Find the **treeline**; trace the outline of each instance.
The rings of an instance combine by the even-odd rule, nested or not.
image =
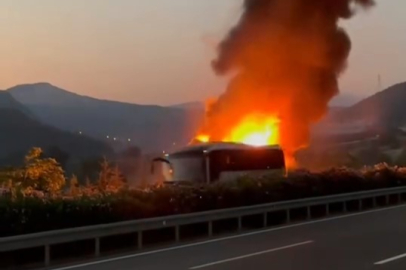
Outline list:
[[[375,143],[364,145],[348,145],[346,146],[340,145],[329,147],[325,147],[325,145],[309,148],[298,152],[296,157],[299,164],[305,168],[312,170],[324,170],[333,167],[342,167],[342,166],[356,169],[360,169],[365,166],[372,166],[375,164],[385,163],[391,166],[406,166],[406,146],[398,147],[382,146]]]
[[[105,159],[101,159],[97,164],[92,164],[94,167],[89,175],[84,179],[80,179],[74,174],[67,178],[61,165],[56,159],[45,156],[41,148],[32,148],[25,157],[22,166],[4,168],[0,170],[0,191],[4,196],[8,195],[11,199],[15,199],[19,197],[67,197],[99,194],[117,192],[127,187],[126,180],[117,165],[112,164]]]
[[[271,175],[258,178],[243,177],[231,182],[200,185],[176,186],[158,185],[135,189],[128,188],[116,168],[111,166],[106,162],[100,174],[97,182],[82,186],[78,185],[74,177],[65,181],[61,170],[55,162],[47,158],[41,158],[37,149],[33,149],[27,157],[25,165],[21,168],[6,173],[6,178],[11,175],[15,176],[11,182],[6,180],[6,191],[0,198],[0,237],[44,231],[138,219],[252,205],[272,202],[343,193],[400,186],[406,185],[406,168],[390,167],[385,164],[378,165],[360,170],[354,170],[346,168],[332,169],[318,173],[311,173],[307,171],[298,171],[290,173],[287,177],[278,177]]]

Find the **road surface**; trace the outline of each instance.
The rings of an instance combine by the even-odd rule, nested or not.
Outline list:
[[[359,270],[363,269],[390,270],[406,270],[406,205],[389,208],[312,221],[234,236],[159,250],[119,257],[58,268],[53,270],[181,270],[193,270],[197,269],[210,270],[336,270]]]

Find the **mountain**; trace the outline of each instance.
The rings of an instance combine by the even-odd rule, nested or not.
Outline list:
[[[406,102],[406,83],[401,83],[392,86],[384,90],[362,100],[352,106],[330,110],[330,113],[321,121],[312,127],[312,139],[315,144],[321,145],[333,142],[338,143],[360,142],[361,143],[374,140],[379,142],[381,147],[399,147],[404,145],[404,141],[406,128],[406,109],[404,105]]]
[[[329,105],[332,107],[346,107],[351,106],[363,99],[361,98],[363,97],[348,93],[340,93],[340,94],[333,98],[330,103]]]
[[[35,118],[31,111],[24,106],[13,98],[10,94],[5,91],[1,91],[0,89],[0,109],[13,109],[19,111],[23,113],[27,116],[31,118]]]
[[[401,83],[392,86],[384,90],[362,100],[352,106],[329,111],[331,113],[319,123],[313,127],[312,134],[312,139],[308,148],[298,155],[299,163],[309,169],[324,169],[331,166],[354,166],[358,168],[365,165],[373,165],[382,162],[394,165],[404,165],[405,160],[406,134],[406,90],[406,83]]]
[[[41,123],[31,116],[31,112],[21,104],[14,99],[8,92],[0,91],[0,150],[0,164],[6,164],[13,163],[17,161],[21,161],[24,154],[32,147],[40,147],[45,150],[53,148],[66,152],[72,159],[79,160],[113,154],[112,149],[105,144],[96,140],[77,134],[72,134]]]
[[[339,122],[358,123],[362,123],[373,126],[384,127],[401,127],[406,125],[406,110],[405,106],[406,102],[406,82],[394,85],[365,99],[362,100],[354,105],[336,113],[334,120]]]
[[[16,86],[7,90],[15,99],[24,105],[40,120],[45,123],[67,131],[78,132],[109,142],[113,145],[136,145],[147,151],[160,151],[167,150],[174,145],[184,144],[189,141],[201,120],[199,113],[175,107],[164,107],[148,105],[140,105],[121,102],[103,100],[75,94],[47,83],[36,83]]]
[[[205,104],[203,102],[195,101],[196,102],[191,102],[179,104],[173,105],[169,107],[174,108],[190,110],[199,110],[204,112],[205,108]]]

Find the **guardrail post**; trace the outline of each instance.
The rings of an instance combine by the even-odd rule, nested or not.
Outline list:
[[[290,215],[290,209],[287,209],[286,212],[286,223],[290,223],[291,220]]]
[[[402,203],[402,195],[400,192],[397,197],[397,203],[400,204]]]
[[[343,212],[346,213],[347,211],[347,203],[345,200],[343,203]]]
[[[209,221],[208,224],[208,236],[211,237],[213,236],[213,225],[212,221]]]
[[[307,211],[307,217],[306,217],[308,220],[311,219],[311,206],[307,206],[309,207],[306,207]]]
[[[142,249],[143,247],[143,235],[142,231],[138,231],[137,235],[139,236],[137,238],[138,242],[138,249]]]
[[[328,202],[326,205],[326,216],[329,216],[330,214],[330,206]]]
[[[373,197],[373,208],[376,208],[377,206],[377,198],[375,197]]]
[[[240,215],[238,218],[238,230],[239,232],[242,231],[242,218]]]
[[[178,225],[176,226],[175,227],[175,238],[176,242],[179,242],[180,240],[180,226]]]
[[[389,205],[390,199],[390,195],[386,195],[385,198],[385,205]]]
[[[99,257],[100,255],[100,238],[96,237],[98,238],[95,238],[95,257]]]
[[[359,201],[359,211],[362,211],[363,209],[363,202],[361,198]]]
[[[49,266],[50,264],[50,245],[45,245],[45,266]]]
[[[268,225],[268,214],[266,211],[263,215],[263,226],[266,228]]]

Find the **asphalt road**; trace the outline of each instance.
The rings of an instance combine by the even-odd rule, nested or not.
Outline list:
[[[211,270],[357,270],[365,269],[400,270],[406,270],[406,205],[395,207],[313,221],[234,236],[159,250],[91,262],[54,269],[55,270],[181,270],[192,270],[196,269]]]

